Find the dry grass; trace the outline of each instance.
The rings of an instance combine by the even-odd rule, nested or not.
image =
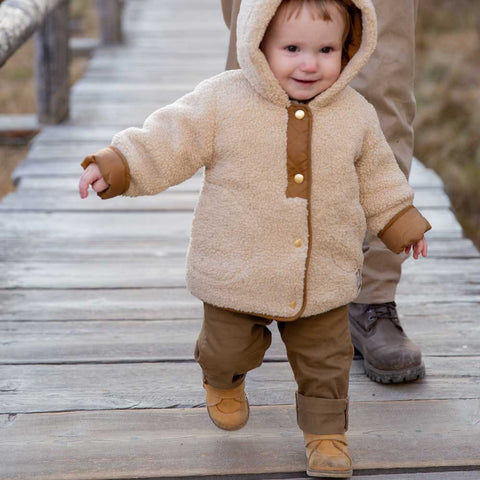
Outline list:
[[[434,169],[442,178],[456,214],[466,234],[480,247],[480,134],[480,28],[480,3],[467,0],[421,0],[419,18],[417,28],[417,58],[416,93],[418,108],[415,124],[416,138],[415,153],[426,165]]]

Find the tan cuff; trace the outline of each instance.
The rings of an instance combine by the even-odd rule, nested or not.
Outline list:
[[[296,391],[296,403],[297,423],[300,429],[304,432],[317,435],[345,433],[348,429],[348,421],[349,399],[330,399],[306,396],[301,394]]]
[[[110,187],[102,192],[97,193],[100,198],[105,199],[112,198],[127,191],[130,185],[130,172],[128,164],[122,153],[116,147],[109,146],[85,158],[81,165],[85,169],[92,163],[97,164],[105,181]]]
[[[378,234],[378,236],[389,249],[395,253],[400,253],[408,246],[422,239],[425,233],[432,228],[429,223],[412,204],[394,216]]]

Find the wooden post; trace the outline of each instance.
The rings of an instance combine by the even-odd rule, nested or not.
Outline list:
[[[69,117],[69,96],[70,90],[69,67],[69,0],[63,0],[49,15],[35,35],[35,45],[36,49],[35,68],[38,119],[40,123],[51,124],[58,124]]]
[[[99,16],[99,27],[101,38],[101,42],[105,45],[121,43],[123,40],[123,35],[121,25],[121,21],[124,2],[123,0],[97,0],[97,5]]]

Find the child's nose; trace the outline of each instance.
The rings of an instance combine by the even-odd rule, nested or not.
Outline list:
[[[306,57],[303,61],[301,67],[302,70],[307,73],[314,72],[317,70],[318,66],[316,59],[312,56],[310,57]]]

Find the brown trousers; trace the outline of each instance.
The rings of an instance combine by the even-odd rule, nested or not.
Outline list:
[[[298,387],[296,395],[297,421],[300,429],[307,433],[318,434],[344,433],[348,427],[348,393],[349,373],[353,355],[353,348],[348,326],[347,306],[344,306],[322,314],[306,317],[290,322],[277,322]],[[234,312],[204,303],[204,320],[195,349],[195,359],[201,366],[205,382],[216,388],[231,389],[242,383],[247,372],[261,365],[266,351],[271,343],[271,333],[267,326],[273,321],[252,315]]]
[[[415,113],[415,101],[413,89],[415,58],[415,26],[419,0],[373,0],[378,19],[378,43],[377,48],[368,63],[352,83],[353,87],[366,97],[376,108],[383,131],[400,167],[408,178],[411,166],[413,151],[413,130],[412,125]],[[355,301],[359,303],[382,303],[394,301],[397,287],[401,275],[401,266],[407,255],[391,253],[376,236],[367,235],[364,244],[364,260],[362,290]],[[238,68],[236,53],[236,21],[241,0],[221,0],[225,22],[230,29],[230,43],[226,69]]]

